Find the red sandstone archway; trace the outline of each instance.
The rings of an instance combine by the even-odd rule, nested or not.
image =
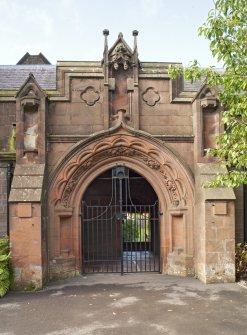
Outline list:
[[[189,170],[185,166],[178,157],[160,142],[155,140],[150,136],[140,132],[135,132],[125,126],[119,126],[110,132],[104,132],[74,146],[59,162],[51,175],[48,197],[49,229],[49,259],[50,277],[72,274],[81,270],[80,211],[80,203],[83,195],[92,181],[101,174],[117,165],[125,166],[135,171],[144,177],[152,187],[158,196],[160,204],[160,245],[161,267],[162,272],[186,275],[193,272],[193,201],[194,183]]]

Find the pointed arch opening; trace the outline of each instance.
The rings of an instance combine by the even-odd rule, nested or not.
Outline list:
[[[82,237],[81,241],[82,253],[82,273],[118,273],[149,272],[160,272],[160,248],[159,225],[159,202],[156,194],[152,187],[143,176],[133,170],[123,166],[115,166],[101,174],[90,184],[83,196],[81,207],[81,227]]]
[[[160,272],[182,275],[186,275],[193,272],[193,252],[194,248],[193,227],[193,180],[190,173],[176,155],[159,142],[151,139],[143,134],[134,135],[121,127],[113,133],[105,135],[101,134],[72,148],[68,154],[62,158],[50,178],[49,203],[50,266],[50,275],[53,279],[53,273],[58,271],[57,262],[64,263],[65,269],[70,267],[72,273],[83,273],[83,230],[81,224],[81,218],[82,210],[81,201],[88,197],[90,187],[102,174],[109,173],[116,167],[123,167],[143,178],[150,185],[148,193],[153,193],[159,201],[159,214],[157,218],[159,222],[158,255],[160,259]],[[145,193],[139,187],[139,196],[143,197]],[[137,203],[140,207],[143,203]],[[67,270],[67,277],[70,270]],[[136,194],[133,198],[138,198]]]

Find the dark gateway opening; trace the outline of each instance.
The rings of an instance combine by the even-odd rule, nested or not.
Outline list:
[[[94,180],[88,188],[84,196],[82,203],[82,255],[83,263],[82,265],[83,273],[112,273],[117,272],[121,273],[132,272],[160,272],[160,264],[159,255],[160,251],[159,240],[159,212],[158,199],[153,189],[146,179],[134,171],[122,166],[117,166],[112,169],[107,171]]]

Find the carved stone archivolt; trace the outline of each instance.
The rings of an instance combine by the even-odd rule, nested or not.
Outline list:
[[[145,143],[143,140],[139,140],[132,136],[125,135],[117,136],[113,135],[104,140],[98,141],[89,145],[82,150],[77,152],[64,168],[56,183],[56,197],[55,202],[61,202],[65,208],[71,206],[71,200],[74,190],[85,173],[106,161],[115,158],[119,161],[125,158],[143,165],[157,173],[157,179],[163,180],[162,184],[164,185],[172,206],[178,206],[186,198],[187,190],[177,168],[172,161],[169,161],[168,155],[164,155],[159,149],[149,143]]]
[[[160,100],[160,96],[158,92],[152,87],[150,87],[145,90],[146,91],[142,94],[142,98],[145,103],[149,106],[155,106],[158,101]]]
[[[81,98],[88,106],[92,106],[100,99],[100,95],[98,91],[93,87],[92,86],[88,86],[81,94]]]

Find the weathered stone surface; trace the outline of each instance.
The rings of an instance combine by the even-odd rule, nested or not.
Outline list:
[[[24,188],[20,189],[12,189],[10,194],[9,201],[10,202],[37,202],[41,201],[42,195],[42,189],[31,189]]]
[[[233,190],[221,188],[214,189],[202,188],[202,183],[213,178],[215,174],[219,171],[218,165],[211,163],[205,164],[201,163],[196,165],[196,180],[198,187],[196,190],[196,215],[198,224],[196,225],[197,235],[201,237],[197,242],[197,273],[200,279],[205,283],[220,282],[235,282],[235,213],[234,204],[235,196]]]
[[[33,202],[31,201],[37,202],[41,201],[43,189],[43,184],[45,167],[44,164],[30,165],[21,164],[17,164],[15,168],[14,174],[11,191],[10,193],[9,202]]]
[[[43,284],[43,276],[44,268],[43,270],[42,239],[41,218],[40,216],[41,204],[23,203],[17,203],[19,204],[11,203],[10,206],[10,221],[11,259],[11,263],[14,270],[14,275],[15,283],[23,287],[31,284],[37,288],[41,288]]]
[[[32,208],[31,203],[18,203],[18,217],[21,218],[25,218],[32,217]]]
[[[42,188],[43,180],[43,176],[37,176],[28,175],[30,176],[24,175],[26,176],[21,176],[15,175],[15,176],[12,183],[12,187],[15,188],[37,188]]]
[[[204,201],[207,200],[215,200],[219,199],[222,200],[226,199],[231,200],[235,200],[236,198],[233,189],[229,188],[202,188],[203,183],[213,179],[217,173],[219,173],[225,171],[225,169],[224,168],[220,168],[218,164],[216,163],[208,163],[206,164],[200,163],[196,165],[196,170],[197,172],[200,189],[200,195]]]
[[[15,176],[41,176],[44,174],[45,166],[44,164],[27,165],[21,164],[17,164],[15,168]]]

